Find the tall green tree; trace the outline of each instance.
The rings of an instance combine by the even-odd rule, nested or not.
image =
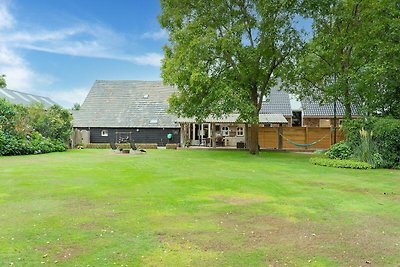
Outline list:
[[[0,88],[5,88],[7,84],[6,85],[5,75],[0,75]]]
[[[271,0],[267,1],[257,0],[161,0],[162,13],[159,18],[161,26],[169,31],[169,43],[164,48],[165,57],[162,66],[162,77],[165,83],[176,86],[178,92],[170,98],[170,109],[179,116],[194,117],[200,122],[209,115],[217,117],[234,112],[238,112],[242,120],[250,124],[250,130],[249,149],[250,153],[258,153],[258,116],[261,106],[263,97],[268,95],[272,87],[277,85],[280,73],[284,70],[284,66],[292,64],[292,55],[301,48],[301,37],[295,23],[298,0]]]
[[[295,75],[291,76],[293,84],[297,84],[296,92],[303,96],[311,96],[322,102],[331,102],[338,100],[345,106],[345,118],[351,118],[351,104],[357,105],[362,112],[375,112],[380,104],[389,103],[390,109],[398,105],[399,83],[398,74],[400,61],[399,56],[399,1],[387,0],[368,1],[358,0],[321,0],[319,1],[304,1],[306,11],[313,19],[313,36],[307,44],[296,64]],[[388,109],[386,104],[384,109]]]

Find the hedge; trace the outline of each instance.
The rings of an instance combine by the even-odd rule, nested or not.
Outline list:
[[[365,162],[360,162],[352,160],[346,160],[332,159],[321,157],[312,157],[314,158],[310,158],[309,162],[312,164],[317,165],[331,167],[341,168],[362,169],[371,169],[374,167],[373,166]]]
[[[175,144],[166,144],[166,149],[177,149],[177,146],[179,145]]]
[[[137,148],[140,149],[157,149],[158,145],[155,143],[151,143],[145,144],[147,143],[143,143],[139,144],[136,144]]]

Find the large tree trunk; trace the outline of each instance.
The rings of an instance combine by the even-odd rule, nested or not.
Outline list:
[[[257,86],[253,86],[251,94],[252,101],[255,108],[255,110],[253,114],[253,121],[249,127],[250,131],[248,139],[248,147],[250,154],[258,154],[259,150],[258,136],[259,124],[259,113],[260,107],[258,107],[258,99]],[[255,121],[256,123],[253,122]]]
[[[344,96],[344,107],[345,111],[344,118],[347,119],[351,119],[352,115],[351,110],[351,105],[350,94],[349,85],[347,81],[347,88],[345,89]]]
[[[255,123],[251,124],[249,128],[248,128],[250,131],[248,138],[248,144],[249,152],[252,154],[258,154],[259,150],[258,135],[259,129],[259,125],[258,123],[254,124]]]

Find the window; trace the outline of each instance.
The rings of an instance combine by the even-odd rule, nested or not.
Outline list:
[[[101,136],[107,137],[108,135],[108,130],[102,130],[101,132]]]
[[[237,127],[236,132],[236,136],[244,136],[244,131],[243,127]]]
[[[222,128],[222,136],[229,136],[229,127],[225,127],[227,126],[223,127]]]
[[[330,127],[331,125],[330,119],[320,119],[319,122],[319,127]]]
[[[298,126],[296,127],[301,127],[302,125],[302,112],[300,111],[293,111],[292,114],[292,126],[294,127]]]

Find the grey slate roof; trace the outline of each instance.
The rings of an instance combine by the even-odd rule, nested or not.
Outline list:
[[[26,93],[8,89],[0,89],[0,98],[4,98],[8,101],[14,104],[21,104],[27,106],[37,103],[42,103],[44,108],[48,108],[56,104],[57,103],[47,97],[40,96]]]
[[[333,103],[325,105],[321,105],[316,101],[314,101],[308,98],[309,99],[302,100],[301,102],[303,110],[303,116],[306,117],[330,117],[334,115],[334,105]],[[337,116],[344,116],[345,112],[344,106],[339,102],[337,102],[337,105],[336,110]],[[352,111],[352,115],[356,116],[360,115],[354,105],[351,106]]]
[[[260,112],[260,114],[281,114],[285,116],[292,116],[292,110],[291,108],[289,94],[286,92],[282,90],[278,90],[278,89],[277,85],[271,89],[270,95],[267,97],[266,101],[263,101],[262,106]]]
[[[111,81],[99,80],[95,82],[86,98],[79,111],[75,113],[73,123],[74,127],[87,127],[128,128],[177,128],[180,126],[175,123],[177,117],[167,113],[168,104],[167,99],[176,90],[168,86],[164,86],[161,81],[132,81],[128,80],[120,81],[115,80]]]
[[[288,122],[285,117],[281,114],[259,114],[259,122],[262,123],[278,123],[287,124]],[[238,121],[239,114],[230,114],[220,118],[215,118],[211,116],[208,117],[204,119],[204,122],[209,123],[234,123]],[[177,122],[184,123],[194,123],[197,121],[193,118],[179,118],[178,117]]]

